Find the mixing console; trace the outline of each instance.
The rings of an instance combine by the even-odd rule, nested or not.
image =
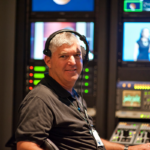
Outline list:
[[[113,134],[110,139],[111,142],[113,142],[126,145],[135,145],[142,144],[150,142],[150,124],[148,123],[142,123],[124,122],[120,122],[113,133]]]

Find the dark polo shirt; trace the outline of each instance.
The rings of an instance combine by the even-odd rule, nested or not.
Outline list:
[[[78,102],[81,101],[81,97],[77,94],[75,90],[73,90],[74,95],[72,95],[62,87],[52,78],[47,74],[44,79],[42,79],[40,83],[30,92],[27,95],[22,102],[20,106],[19,111],[20,117],[18,127],[16,131],[16,138],[17,142],[20,141],[29,141],[37,143],[38,145],[42,145],[43,141],[48,138],[55,143],[57,147],[61,150],[91,150],[97,149],[95,141],[93,137],[90,133],[89,126],[84,118],[85,116],[82,105]],[[92,124],[92,120],[89,116],[89,123]],[[80,106],[80,114],[77,109]],[[86,105],[84,102],[84,106],[86,109]],[[100,147],[99,149],[105,149]]]

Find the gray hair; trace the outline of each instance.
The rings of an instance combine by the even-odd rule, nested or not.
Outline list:
[[[58,34],[50,41],[49,46],[50,51],[51,49],[52,54],[56,49],[64,44],[72,45],[72,44],[76,42],[79,46],[80,45],[79,42],[79,41],[75,35],[69,32],[63,32]]]

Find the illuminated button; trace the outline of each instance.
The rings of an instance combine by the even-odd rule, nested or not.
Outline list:
[[[90,92],[86,89],[83,91],[86,93]]]
[[[44,78],[44,73],[34,73],[34,78]]]
[[[133,124],[133,126],[136,126],[136,124]]]
[[[29,80],[29,83],[33,83],[33,80]]]
[[[35,85],[36,85],[41,81],[39,80],[34,80],[33,83]]]
[[[29,73],[29,76],[32,77],[33,77],[33,73]]]
[[[144,114],[142,114],[141,113],[140,118],[143,118],[144,116]]]
[[[87,82],[86,81],[85,86],[88,86],[90,84]]]
[[[30,90],[32,90],[34,88],[30,86],[29,89]]]
[[[128,86],[129,89],[131,86],[130,82],[127,86]]]
[[[124,84],[123,82],[122,87],[125,88],[126,86],[125,82]]]
[[[46,67],[42,66],[35,66],[34,69],[34,71],[38,71],[41,72],[39,71],[45,72],[46,71]]]
[[[149,118],[149,115],[147,115],[147,118]]]
[[[35,67],[31,66],[29,68],[30,70],[34,70],[32,69]]]
[[[89,79],[89,76],[87,75],[86,74],[85,79]]]
[[[89,68],[85,68],[85,72],[89,72]]]

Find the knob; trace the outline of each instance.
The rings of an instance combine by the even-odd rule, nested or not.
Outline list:
[[[143,133],[142,137],[146,136],[145,135],[145,133]]]
[[[147,137],[150,138],[150,131],[147,132]]]
[[[122,134],[126,137],[129,136],[129,130],[124,130],[123,133],[125,134]]]

